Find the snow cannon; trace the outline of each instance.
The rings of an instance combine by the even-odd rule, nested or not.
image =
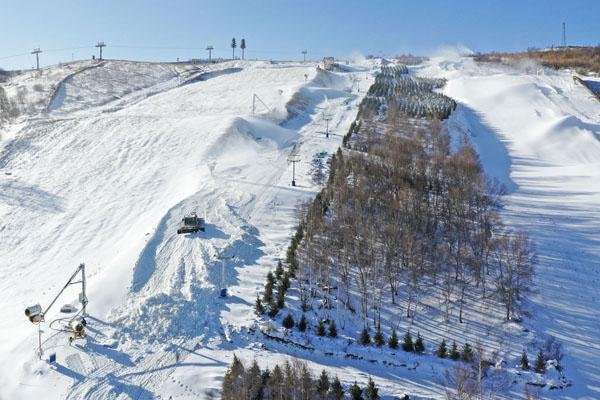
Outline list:
[[[195,212],[193,212],[188,215],[184,216],[180,228],[178,228],[177,233],[179,234],[192,233],[200,231],[205,232],[205,222],[203,218],[199,218]]]
[[[71,329],[71,336],[69,339],[71,343],[73,340],[85,337],[85,328],[87,325],[86,319],[82,317],[80,318],[76,318],[70,321],[69,325]]]
[[[220,291],[220,297],[223,298],[227,297],[227,288],[221,288]]]
[[[25,309],[25,315],[29,318],[30,322],[34,323],[38,323],[42,321],[43,317],[42,308],[40,304],[36,304]]]

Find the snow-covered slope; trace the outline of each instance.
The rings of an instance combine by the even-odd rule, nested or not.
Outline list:
[[[335,150],[356,113],[360,95],[350,93],[352,75],[365,72],[332,74],[316,70],[312,64],[241,62],[214,65],[202,79],[191,75],[188,84],[169,67],[131,63],[109,62],[66,78],[51,103],[49,117],[30,118],[10,127],[0,146],[0,311],[4,316],[0,323],[0,398],[98,398],[119,397],[150,398],[158,394],[170,375],[193,362],[186,360],[200,351],[208,351],[193,373],[207,377],[205,388],[217,388],[231,356],[229,341],[248,342],[235,337],[253,324],[252,301],[268,270],[283,253],[296,218],[295,206],[319,189],[309,178],[309,161],[315,153]],[[23,315],[24,307],[39,301],[45,307],[80,262],[87,263],[89,299],[89,336],[85,341],[69,347],[66,335],[44,325],[45,355],[57,352],[57,365],[51,366],[35,357],[37,333]],[[175,231],[182,216],[193,209],[208,220],[204,234],[177,235]],[[304,161],[296,166],[298,186],[290,187],[291,166],[287,161],[291,152]],[[63,302],[76,300],[77,291],[74,287],[47,317],[47,322],[59,317],[58,309]],[[329,125],[334,135],[329,140],[323,136],[323,112],[334,115]],[[257,103],[257,116],[250,116],[255,93],[270,110]],[[230,296],[222,300],[218,295],[220,287],[228,287]]]
[[[385,396],[408,394],[429,398],[445,398],[442,372],[452,364],[428,356],[392,355],[368,349],[365,358],[379,358],[379,362],[356,360],[320,349],[310,351],[264,339],[254,325],[253,302],[268,272],[284,254],[296,219],[296,204],[313,196],[319,188],[311,179],[311,161],[316,153],[335,151],[354,117],[363,92],[352,91],[353,78],[371,76],[374,64],[351,65],[348,73],[317,72],[312,64],[233,62],[203,68],[113,61],[100,65],[79,64],[47,69],[48,83],[28,92],[37,108],[0,132],[0,325],[0,399],[203,398],[218,387],[234,352],[247,361],[255,358],[267,366],[293,355],[307,360],[317,373],[324,367],[348,384],[372,375]],[[600,159],[598,102],[566,73],[474,65],[470,59],[444,57],[433,59],[417,73],[448,78],[445,93],[460,102],[447,124],[455,135],[470,135],[489,174],[503,182],[508,189],[505,214],[510,225],[528,230],[538,244],[537,292],[530,307],[533,313],[525,322],[532,338],[551,333],[565,343],[565,372],[574,385],[565,391],[543,391],[550,398],[600,398],[600,317],[600,263],[597,255],[600,208]],[[23,307],[39,301],[45,307],[80,262],[88,265],[89,337],[69,347],[65,334],[44,325],[44,359],[56,351],[57,363],[52,366],[36,358],[37,332],[23,315]],[[207,231],[201,234],[176,235],[177,226],[183,214],[194,209],[207,220]],[[291,153],[301,160],[296,166],[298,186],[291,187]],[[323,114],[332,114],[330,139],[325,139]],[[57,305],[76,300],[77,290],[73,287]],[[254,93],[270,108],[256,102],[257,116],[251,116]],[[33,88],[37,76],[18,77]],[[58,307],[48,314],[48,322],[60,316]],[[229,297],[219,298],[221,287],[228,287]]]
[[[548,70],[540,68],[511,68],[494,65],[477,65],[469,58],[441,57],[434,59],[418,73],[423,75],[448,78],[448,83],[443,92],[459,101],[459,107],[447,123],[454,134],[470,136],[477,148],[488,173],[503,182],[507,188],[505,215],[509,225],[528,231],[536,241],[539,258],[535,282],[537,293],[532,300],[532,314],[527,322],[538,335],[551,334],[564,343],[566,375],[573,381],[573,386],[565,391],[544,392],[544,396],[555,398],[598,399],[600,394],[600,265],[598,232],[600,228],[600,103],[582,86],[574,82],[569,72]]]

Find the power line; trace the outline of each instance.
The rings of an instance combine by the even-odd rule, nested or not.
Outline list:
[[[29,51],[28,53],[23,53],[9,56],[1,57],[0,56],[0,60],[8,59],[13,58],[19,57],[26,56],[30,55]]]
[[[172,46],[174,47],[166,46],[147,46],[125,45],[115,45],[111,44],[111,47],[118,48],[141,49],[165,50],[206,50],[205,48],[195,47],[180,47]]]

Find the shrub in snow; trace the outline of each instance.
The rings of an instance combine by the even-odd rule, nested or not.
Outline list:
[[[328,335],[331,337],[337,337],[337,329],[335,321],[332,320],[329,326],[329,330]]]
[[[527,355],[527,354],[524,350],[523,352],[520,361],[519,365],[522,370],[529,370],[529,361]]]
[[[449,354],[449,355],[451,359],[456,361],[456,360],[460,359],[460,352],[459,352],[455,341],[454,340]]]
[[[316,334],[319,336],[325,336],[326,333],[324,323],[321,319],[318,323],[316,330]]]
[[[410,331],[407,331],[403,338],[402,349],[405,351],[409,352],[413,352],[414,350],[414,346],[412,338]]]
[[[307,323],[306,318],[304,314],[302,314],[301,318],[297,325],[299,331],[304,332],[307,328]]]
[[[381,326],[378,326],[375,334],[373,340],[375,344],[379,347],[384,345],[385,343],[385,339],[380,327]]]
[[[397,349],[399,344],[397,334],[395,330],[393,330],[391,335],[389,339],[388,340],[388,346],[392,349]]]
[[[473,352],[471,347],[469,343],[465,343],[462,349],[461,355],[461,359],[466,362],[472,362],[473,360]]]
[[[371,339],[367,327],[364,327],[360,335],[358,340],[359,344],[365,345],[369,345],[371,341]]]
[[[537,355],[534,367],[535,372],[540,373],[544,373],[546,369],[545,360],[546,362],[542,349],[540,349]]]
[[[423,353],[425,349],[423,340],[419,333],[418,332],[417,338],[414,343],[414,351],[418,353]]]
[[[292,329],[294,325],[294,320],[292,315],[290,314],[292,313],[288,313],[284,319],[283,318],[282,324],[284,327],[288,329]]]
[[[562,349],[562,345],[556,338],[552,336],[548,336],[544,344],[543,348],[544,358],[547,360],[556,360],[557,363],[556,368],[559,372],[561,369],[561,361],[563,357]]]
[[[442,358],[446,358],[447,356],[447,347],[445,339],[442,339],[441,343],[440,344],[435,353],[438,357]]]

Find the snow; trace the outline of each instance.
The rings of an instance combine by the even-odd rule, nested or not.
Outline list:
[[[313,338],[310,350],[263,337],[253,313],[254,300],[268,272],[284,254],[297,220],[296,205],[313,197],[320,188],[311,178],[315,154],[335,152],[354,117],[365,90],[380,61],[356,57],[344,73],[318,72],[313,64],[239,61],[200,66],[109,61],[99,63],[84,62],[46,68],[41,78],[30,71],[3,84],[11,96],[18,86],[43,82],[43,91],[27,90],[28,101],[36,106],[0,132],[0,326],[0,399],[202,398],[216,392],[234,353],[247,362],[255,358],[263,365],[272,365],[293,356],[307,360],[317,374],[323,367],[347,384],[373,377],[386,398],[408,394],[413,398],[445,398],[443,375],[451,361],[352,345]],[[566,72],[478,64],[447,52],[415,70],[417,74],[449,79],[443,92],[460,102],[447,124],[453,136],[468,135],[478,150],[486,171],[507,187],[504,216],[509,225],[529,231],[537,244],[539,260],[536,288],[524,326],[503,324],[476,309],[467,309],[465,328],[442,327],[423,317],[415,322],[430,349],[443,335],[457,332],[473,344],[478,337],[494,346],[513,344],[506,354],[512,366],[523,347],[527,347],[532,361],[542,334],[553,334],[565,344],[565,376],[574,383],[569,389],[542,391],[544,398],[600,398],[599,292],[600,282],[598,257],[600,129],[597,101]],[[66,335],[44,326],[44,361],[36,358],[37,331],[23,316],[23,307],[39,302],[45,307],[81,261],[86,263],[88,278],[88,338],[69,347]],[[207,221],[206,233],[176,235],[176,229],[185,212],[195,211]],[[72,287],[48,316],[48,322],[59,317],[58,309],[65,303],[76,304],[77,288]],[[291,187],[291,154],[301,160],[296,166],[297,187]],[[331,114],[330,137],[325,139],[323,115]],[[269,108],[257,102],[256,115],[252,115],[252,97],[256,94]],[[45,361],[52,352],[58,353],[55,366]],[[228,287],[228,298],[219,298],[220,287]],[[291,335],[285,337],[304,345],[303,338]],[[521,385],[507,396],[519,397]],[[362,78],[359,93],[352,80]],[[558,382],[561,376],[554,370],[551,379]]]
[[[334,151],[355,115],[360,97],[349,92],[352,74],[319,73],[312,64],[252,62],[226,63],[211,67],[210,74],[186,84],[154,65],[108,62],[64,79],[55,97],[49,98],[49,118],[31,118],[2,141],[2,174],[0,211],[2,223],[0,309],[7,316],[0,323],[0,331],[4,333],[0,353],[5,361],[0,372],[4,397],[29,398],[43,394],[48,398],[104,398],[105,393],[151,396],[190,352],[181,349],[193,349],[253,323],[252,300],[276,258],[282,254],[295,221],[296,203],[312,196],[319,189],[308,180],[309,161],[315,152]],[[35,328],[22,315],[23,306],[39,301],[45,306],[80,262],[86,262],[89,285],[89,336],[85,343],[68,347],[65,334],[52,335],[45,344],[46,352],[57,351],[57,366],[51,367],[35,359]],[[175,235],[180,218],[191,209],[208,220],[205,234]],[[287,161],[292,150],[305,162],[297,164],[298,187],[290,187],[291,169]],[[329,126],[337,139],[324,138],[322,112],[334,114]],[[254,93],[270,108],[257,108],[257,116],[251,115]],[[221,286],[229,287],[229,297],[221,300],[217,295]],[[227,364],[221,361],[212,376],[222,375]],[[64,298],[65,303],[76,299],[75,287]],[[225,275],[216,254],[236,257],[223,260]],[[295,113],[286,118],[288,101]],[[48,322],[58,317],[57,312],[49,312]],[[139,82],[128,78],[137,74],[144,77]]]
[[[599,341],[600,317],[597,311],[600,305],[600,262],[597,254],[599,243],[597,235],[600,224],[600,120],[597,101],[582,85],[574,83],[569,71],[555,71],[539,68],[522,69],[495,65],[477,65],[469,58],[447,57],[434,59],[418,73],[449,79],[443,92],[459,101],[459,109],[450,119],[448,127],[457,134],[468,133],[479,152],[487,172],[506,184],[509,194],[504,198],[505,206],[504,215],[509,226],[528,231],[536,243],[539,260],[535,282],[536,292],[531,301],[532,316],[526,321],[538,335],[549,334],[558,338],[564,344],[566,376],[573,381],[573,386],[565,391],[544,392],[544,397],[591,399],[600,398],[600,350]]]

